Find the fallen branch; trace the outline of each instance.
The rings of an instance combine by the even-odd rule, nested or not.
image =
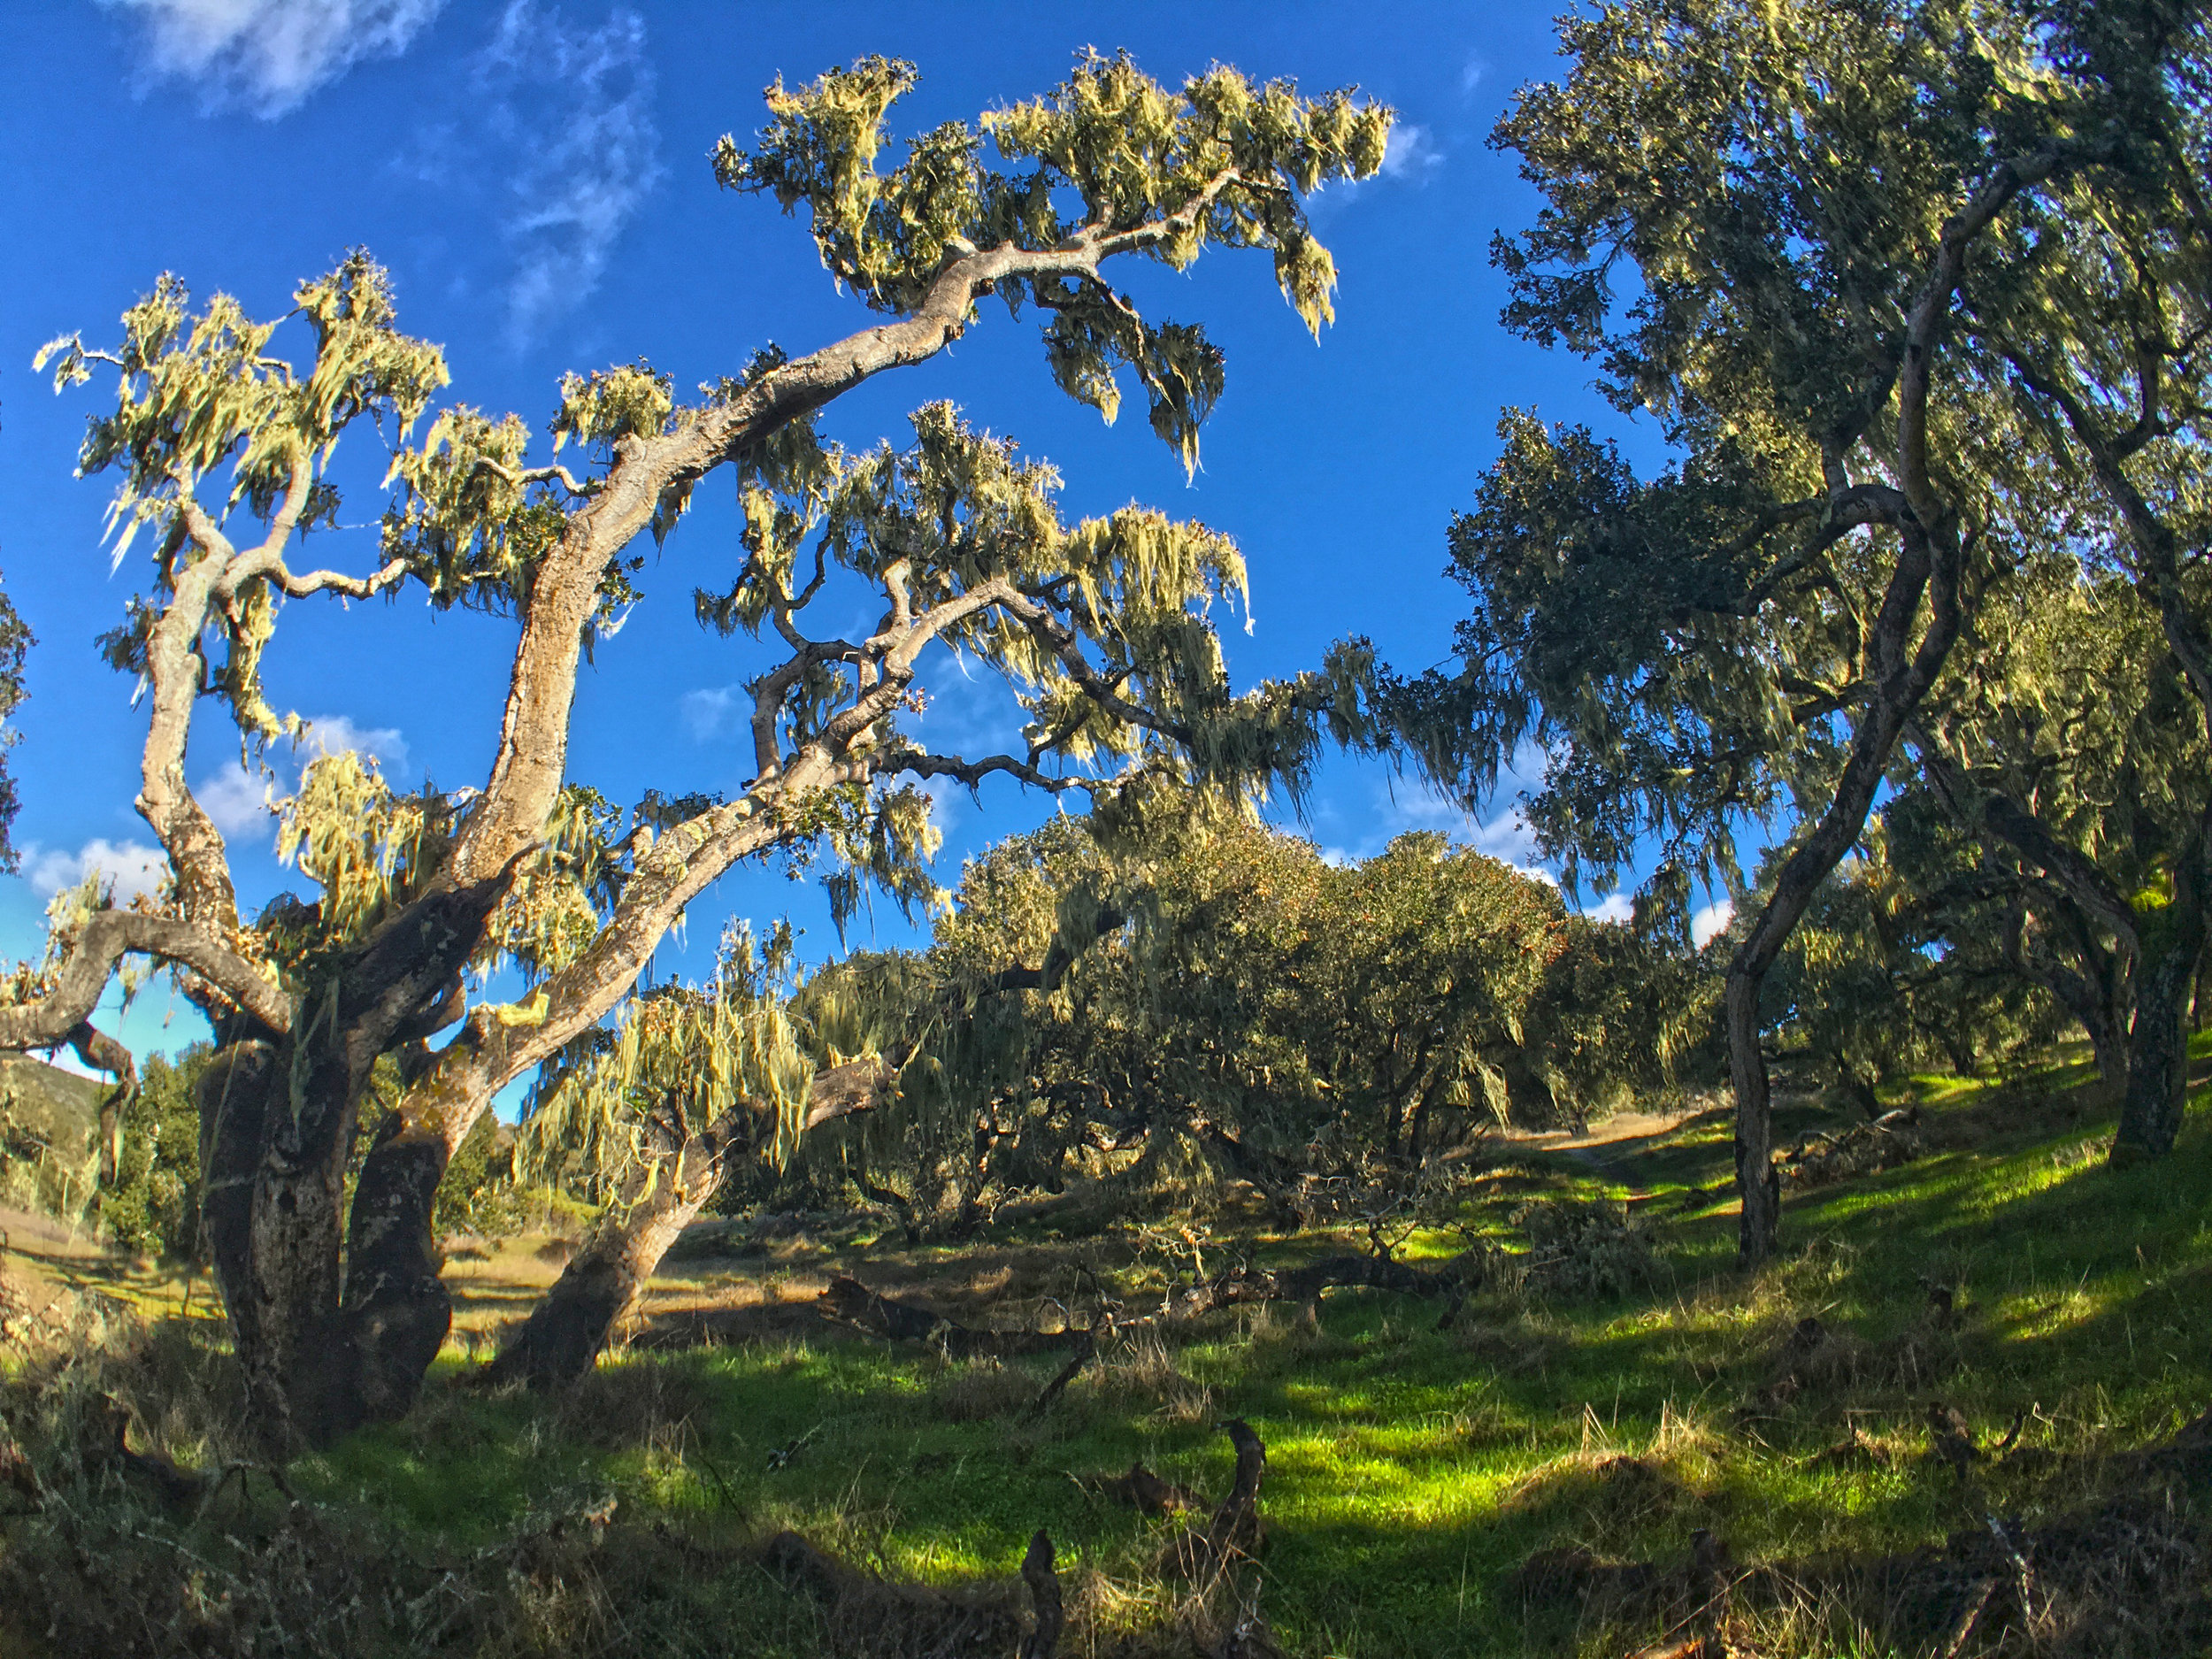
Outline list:
[[[1073,1353],[1065,1365],[1054,1376],[1025,1413],[1031,1417],[1041,1416],[1096,1353],[1094,1334],[1087,1328],[1079,1334]]]
[[[971,1592],[892,1581],[856,1568],[819,1549],[797,1532],[786,1531],[772,1537],[761,1552],[762,1563],[823,1605],[830,1651],[852,1655],[1018,1653],[1022,1659],[1052,1659],[1064,1621],[1048,1539],[1041,1532],[1033,1537],[1022,1571],[1036,1611],[1035,1628],[1025,1639],[1010,1594],[1005,1586],[982,1586]]]
[[[1490,1271],[1490,1251],[1478,1246],[1432,1267],[1415,1267],[1384,1255],[1336,1255],[1299,1267],[1277,1271],[1255,1270],[1240,1263],[1171,1299],[1167,1311],[1177,1319],[1193,1317],[1229,1306],[1277,1301],[1311,1302],[1332,1287],[1365,1287],[1420,1296],[1457,1297],[1482,1281]]]
[[[951,1357],[1010,1356],[1056,1351],[1094,1340],[1090,1332],[1068,1329],[1055,1333],[1028,1331],[1006,1333],[974,1329],[929,1309],[878,1294],[847,1274],[833,1278],[819,1296],[831,1317],[892,1340],[928,1342]]]

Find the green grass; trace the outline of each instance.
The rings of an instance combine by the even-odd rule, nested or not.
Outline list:
[[[1741,1561],[1882,1554],[1938,1542],[1989,1510],[2032,1517],[2081,1501],[2078,1455],[2154,1443],[2212,1402],[2212,1141],[2197,1117],[2171,1158],[2115,1172],[2100,1161],[2108,1123],[2039,1129],[2029,1110],[1983,1144],[1789,1199],[1785,1259],[1752,1279],[1734,1270],[1732,1204],[1675,1215],[1674,1194],[1724,1179],[1730,1156],[1725,1123],[1701,1118],[1597,1169],[1551,1153],[1527,1156],[1479,1184],[1459,1221],[1497,1236],[1526,1198],[1647,1193],[1662,1271],[1649,1292],[1594,1305],[1493,1294],[1440,1333],[1436,1303],[1361,1291],[1333,1291],[1310,1330],[1285,1310],[1225,1316],[1143,1365],[1088,1371],[1044,1419],[970,1411],[1033,1394],[1057,1361],[1026,1361],[1016,1383],[994,1382],[910,1349],[836,1337],[611,1360],[572,1398],[493,1396],[451,1386],[448,1363],[412,1420],[362,1435],[293,1471],[302,1497],[434,1548],[470,1551],[612,1493],[622,1521],[738,1540],[788,1526],[887,1575],[945,1584],[1010,1578],[1034,1529],[1140,1597],[1171,1521],[1147,1521],[1091,1495],[1070,1477],[1122,1471],[1133,1459],[1212,1496],[1225,1488],[1232,1455],[1217,1421],[1244,1416],[1269,1447],[1261,1605],[1290,1652],[1349,1658],[1573,1651],[1578,1609],[1522,1607],[1511,1574],[1533,1550],[1572,1544],[1618,1559],[1679,1559],[1697,1526],[1724,1535]],[[1871,1375],[1779,1402],[1762,1399],[1776,1344],[1809,1315],[1883,1353],[1911,1340],[1944,1368],[1934,1375]],[[1993,1468],[1969,1491],[1926,1455],[1922,1408],[1939,1394],[1988,1437],[2032,1407],[2021,1442],[2067,1455]],[[731,1652],[813,1652],[788,1589],[755,1571],[721,1584],[711,1613]],[[1863,1468],[1809,1461],[1852,1427],[1892,1455]],[[1955,1338],[1924,1334],[1929,1286],[1950,1286],[1965,1317]],[[1946,1082],[1933,1111],[1972,1110],[1981,1092]],[[1446,1254],[1456,1237],[1439,1231],[1409,1240],[1409,1256]],[[1624,1482],[1610,1456],[1641,1458],[1651,1476]],[[1263,1243],[1285,1259],[1315,1244]]]

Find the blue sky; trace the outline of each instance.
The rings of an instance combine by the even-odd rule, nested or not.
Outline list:
[[[127,881],[150,868],[150,835],[131,808],[142,723],[91,646],[144,575],[136,557],[111,575],[99,533],[106,485],[71,476],[96,385],[57,400],[28,367],[42,342],[80,326],[96,342],[162,270],[276,315],[296,281],[365,244],[395,273],[403,327],[447,348],[457,400],[544,423],[561,373],[646,357],[685,388],[733,372],[770,340],[796,353],[865,325],[868,314],[832,288],[803,227],[764,200],[719,193],[705,158],[717,136],[758,126],[761,87],[879,52],[914,60],[923,83],[894,113],[902,134],[1046,90],[1082,46],[1127,50],[1171,82],[1218,60],[1317,91],[1353,81],[1401,112],[1385,175],[1313,204],[1340,273],[1337,324],[1316,346],[1275,290],[1265,257],[1210,252],[1190,275],[1121,272],[1148,314],[1202,322],[1227,355],[1228,388],[1208,427],[1194,482],[1137,416],[1110,429],[1051,387],[1033,327],[995,308],[946,357],[870,384],[833,407],[826,428],[855,448],[903,433],[905,411],[940,397],[1060,466],[1071,515],[1143,501],[1233,534],[1251,565],[1255,628],[1225,641],[1240,684],[1314,664],[1333,638],[1363,632],[1406,668],[1440,660],[1465,596],[1441,578],[1445,528],[1492,454],[1502,405],[1616,427],[1581,363],[1508,336],[1488,242],[1532,214],[1533,196],[1484,139],[1516,87],[1555,73],[1551,5],[1133,4],[595,4],[588,0],[119,0],[104,4],[16,0],[0,23],[12,91],[0,110],[0,191],[15,233],[0,245],[0,571],[39,640],[18,726],[23,874],[0,879],[0,951],[35,952],[45,895],[92,861]],[[268,666],[273,701],[318,721],[322,741],[373,750],[398,783],[478,781],[492,754],[514,624],[475,615],[432,617],[416,595],[396,605],[290,607]],[[642,573],[645,599],[580,685],[571,772],[615,799],[733,787],[749,772],[728,717],[728,695],[752,670],[740,648],[696,627],[688,595],[732,569],[729,489],[709,485],[694,516]],[[1524,864],[1532,855],[1504,801],[1479,825],[1371,764],[1327,765],[1304,831],[1336,854],[1365,856],[1407,827],[1440,827]],[[278,755],[274,777],[250,776],[211,705],[196,733],[190,776],[228,830],[248,910],[298,879],[275,864],[264,795],[288,787],[299,757]],[[699,971],[727,914],[794,918],[815,956],[835,944],[818,891],[769,872],[736,872],[710,893],[660,959],[662,973]],[[941,880],[956,883],[961,857],[1055,810],[1002,781],[945,801]],[[935,745],[1012,735],[1019,718],[1003,694],[939,662],[930,678]],[[197,1035],[196,1018],[154,987],[122,1026],[142,1050]],[[368,569],[374,540],[366,529],[322,538],[314,563]],[[880,907],[854,942],[903,942],[911,932]],[[376,498],[357,488],[341,522],[373,525]]]

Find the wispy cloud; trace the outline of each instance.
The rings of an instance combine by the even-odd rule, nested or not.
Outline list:
[[[645,50],[646,25],[637,13],[618,8],[596,29],[580,28],[534,0],[511,0],[472,69],[472,92],[488,142],[506,157],[500,228],[515,265],[504,289],[510,343],[519,349],[590,294],[600,281],[622,232],[663,174],[653,107],[655,83]]]
[[[194,83],[206,110],[242,105],[266,120],[296,110],[311,93],[365,59],[400,55],[440,12],[444,0],[102,0],[102,4],[137,16],[145,24],[142,70],[147,81],[172,77]]]
[[[296,787],[298,773],[316,757],[352,751],[374,759],[388,780],[407,772],[411,752],[403,733],[396,728],[365,728],[346,716],[319,716],[306,721],[304,733],[288,752],[280,750],[271,755],[272,766],[250,771],[235,759],[196,783],[194,795],[227,841],[236,846],[268,841],[275,828],[274,797]]]
[[[1491,66],[1487,60],[1479,54],[1469,56],[1463,67],[1460,81],[1463,96],[1471,96],[1486,77]]]
[[[34,892],[45,900],[82,881],[88,874],[96,871],[111,887],[116,902],[126,903],[133,897],[154,894],[169,877],[166,857],[157,849],[133,841],[115,842],[96,837],[73,853],[63,849],[42,850],[34,842],[24,849],[23,872]]]
[[[956,659],[941,651],[934,661],[925,707],[920,714],[902,718],[914,741],[933,752],[973,757],[1001,752],[1025,753],[1023,728],[1028,716],[1007,682],[996,672],[964,657]]]
[[[265,839],[274,822],[271,805],[272,789],[269,780],[250,772],[240,761],[232,760],[195,786],[194,795],[228,842]]]
[[[1420,831],[1441,833],[1455,843],[1497,859],[1525,875],[1555,887],[1556,878],[1542,867],[1535,835],[1518,805],[1511,805],[1487,819],[1480,819],[1426,786],[1402,780],[1395,787],[1386,782],[1376,785],[1370,810],[1362,825],[1366,833],[1321,848],[1323,859],[1338,866],[1360,862],[1381,853],[1398,835]]]
[[[376,760],[388,775],[404,773],[410,765],[410,749],[402,733],[397,728],[365,728],[346,716],[312,716],[304,722],[306,729],[297,745],[309,758],[355,751]]]
[[[1391,128],[1380,172],[1382,177],[1398,181],[1421,183],[1444,164],[1445,157],[1427,126],[1401,122]]]
[[[738,686],[698,688],[687,692],[678,700],[680,717],[695,741],[706,742],[737,728],[739,718],[737,703]]]
[[[1431,128],[1425,125],[1401,120],[1392,127],[1379,174],[1369,180],[1330,184],[1316,190],[1305,202],[1310,216],[1324,222],[1382,186],[1421,188],[1443,166],[1446,157]]]

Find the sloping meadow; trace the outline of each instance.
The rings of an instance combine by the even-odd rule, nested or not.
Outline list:
[[[1919,1156],[1793,1196],[1785,1260],[1751,1279],[1733,1271],[1726,1120],[1710,1113],[1593,1160],[1529,1144],[1456,1175],[1424,1221],[1288,1236],[1172,1219],[1064,1239],[1036,1221],[960,1250],[841,1241],[782,1256],[787,1319],[777,1330],[707,1319],[648,1331],[573,1390],[542,1395],[474,1387],[457,1347],[419,1412],[275,1473],[246,1463],[219,1322],[146,1319],[87,1286],[35,1312],[14,1293],[0,1488],[5,1644],[20,1652],[898,1655],[1037,1652],[1044,1601],[1023,1563],[1046,1533],[1060,1653],[1337,1655],[2192,1653],[2212,1639],[2208,1585],[2212,1160],[2200,1126],[2165,1164],[2110,1172],[2098,1121],[1955,1089],[1933,1104]],[[895,1340],[822,1318],[808,1275],[849,1273],[946,1313],[973,1339]],[[1288,1268],[1383,1243],[1429,1294],[1350,1286],[1190,1310],[1202,1286],[1297,1281]],[[680,1290],[763,1278],[763,1263],[704,1253],[682,1263]],[[1255,1474],[1256,1502],[1223,1519]]]

